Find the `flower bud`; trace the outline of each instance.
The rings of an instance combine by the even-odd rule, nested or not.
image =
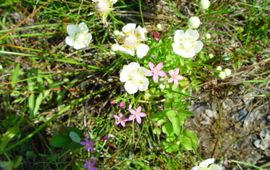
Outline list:
[[[200,6],[203,10],[207,10],[208,9],[210,5],[210,1],[208,0],[200,0]]]
[[[188,20],[188,24],[189,28],[193,29],[197,29],[200,25],[201,23],[199,18],[195,16],[193,17],[192,17]]]

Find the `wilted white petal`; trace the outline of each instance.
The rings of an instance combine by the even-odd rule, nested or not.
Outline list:
[[[199,166],[200,167],[207,167],[211,164],[213,164],[215,160],[214,158],[210,158],[210,159],[205,160],[200,163]]]
[[[130,94],[133,94],[137,92],[138,90],[138,88],[135,82],[133,81],[127,81],[124,86],[126,91]]]
[[[230,69],[226,68],[225,70],[224,68],[224,71],[226,75],[226,76],[230,76],[232,72]]]
[[[142,58],[147,55],[148,51],[149,51],[149,47],[145,44],[139,44],[136,49],[137,57]]]

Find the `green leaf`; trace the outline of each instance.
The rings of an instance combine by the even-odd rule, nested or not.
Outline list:
[[[70,140],[67,136],[63,135],[54,135],[51,140],[51,145],[55,147],[63,147],[69,144],[70,142]]]
[[[69,134],[69,138],[70,136],[71,140],[77,143],[80,143],[81,139],[79,135],[75,132],[74,131],[70,131]]]
[[[180,135],[178,139],[182,147],[187,150],[196,150],[198,146],[198,139],[195,133],[191,131],[184,131],[184,133]]]
[[[11,79],[12,87],[14,88],[16,86],[17,82],[18,79],[20,74],[21,74],[22,70],[21,72],[20,66],[18,63],[15,68],[12,72]]]
[[[40,93],[36,99],[35,105],[33,113],[33,115],[36,115],[37,114],[43,99],[44,95],[43,93]]]
[[[174,134],[178,136],[180,134],[181,126],[179,119],[176,112],[172,110],[170,110],[166,112],[166,114],[168,118],[172,124],[173,128],[173,132],[176,133]]]
[[[10,140],[16,136],[16,134],[20,133],[19,132],[19,130],[18,126],[13,126],[15,127],[9,128],[2,136],[1,134],[0,141],[0,154],[2,154],[5,150],[6,147]]]
[[[173,134],[173,127],[171,123],[171,121],[170,123],[169,121],[165,123],[162,127],[162,132],[169,136],[172,136]]]

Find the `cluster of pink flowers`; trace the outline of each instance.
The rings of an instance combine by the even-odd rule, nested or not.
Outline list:
[[[115,121],[115,125],[119,125],[119,124],[123,127],[127,126],[126,125],[126,122],[131,121],[132,121],[136,120],[138,124],[141,124],[141,119],[142,117],[146,117],[146,113],[142,112],[142,108],[140,105],[136,110],[132,109],[129,109],[129,112],[132,114],[128,117],[130,118],[125,118],[122,113],[117,114],[119,115],[114,115]]]
[[[151,62],[149,62],[148,66],[149,66],[151,73],[152,78],[153,76],[153,81],[156,82],[158,82],[159,77],[160,77],[164,78],[168,76],[167,75],[164,71],[161,70],[163,66],[163,63],[162,62],[157,64],[156,66]],[[180,75],[179,74],[179,69],[177,68],[173,70],[171,70],[168,72],[170,76],[169,80],[167,81],[170,83],[174,82],[174,85],[178,85],[179,80],[181,80],[184,78]]]

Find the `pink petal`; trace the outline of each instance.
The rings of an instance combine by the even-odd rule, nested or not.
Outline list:
[[[129,109],[130,113],[134,115],[136,114],[136,111],[132,109]]]
[[[174,83],[177,87],[178,83],[178,80],[174,80]]]
[[[138,115],[141,117],[146,117],[146,113],[142,112]]]
[[[118,119],[120,118],[116,115],[114,115],[112,116],[116,119]]]
[[[140,124],[141,124],[141,118],[140,117],[136,117],[136,121]]]
[[[178,75],[179,73],[179,69],[177,67],[175,70],[175,74]]]
[[[178,80],[182,80],[184,78],[182,76],[178,75],[177,78]]]
[[[166,73],[164,71],[160,71],[159,74],[159,76],[164,77],[166,77]]]
[[[140,113],[142,109],[142,107],[140,105],[136,110],[137,113]]]
[[[135,115],[130,115],[128,119],[130,121],[134,120],[136,118]]]
[[[169,73],[170,76],[173,76],[174,74],[174,70],[170,70]]]
[[[169,83],[174,82],[174,79],[172,78],[171,77],[168,81]]]
[[[123,127],[125,127],[125,121],[121,121],[122,128]]]
[[[154,64],[151,62],[149,62],[148,65],[149,66],[152,71],[154,67]]]
[[[158,82],[158,75],[153,75],[153,80],[154,82]]]
[[[157,70],[161,70],[163,66],[163,65],[162,61],[161,63],[159,63],[156,67]]]

